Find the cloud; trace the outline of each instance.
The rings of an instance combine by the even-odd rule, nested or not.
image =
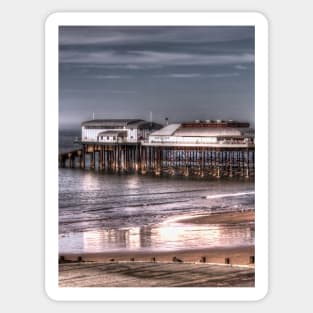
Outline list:
[[[240,74],[236,72],[232,72],[234,73],[220,73],[210,74],[192,73],[173,73],[161,75],[155,75],[155,77],[174,78],[179,78],[184,79],[184,78],[188,79],[197,78],[222,78],[231,77],[240,76]]]
[[[216,27],[212,26],[196,27],[186,27],[182,26],[176,27],[168,27],[160,26],[156,27],[150,26],[132,27],[88,26],[81,27],[77,26],[62,26],[60,29],[59,38],[61,45],[82,45],[119,44],[123,45],[128,44],[153,42],[176,43],[184,42],[189,44],[201,42],[205,43],[241,40],[254,37],[254,27],[244,26],[228,26]],[[197,35],[195,37],[195,31]]]
[[[125,89],[126,90],[118,89],[102,89],[97,91],[98,92],[102,94],[104,93],[113,94],[135,94],[139,92],[137,90],[133,90]],[[71,88],[66,88],[61,91],[62,94],[84,94],[88,93],[88,89],[82,87],[80,88],[75,88],[77,89]],[[94,89],[93,92],[95,92]]]
[[[212,78],[217,78],[232,77],[240,76],[240,74],[236,72],[232,72],[234,73],[224,73],[210,74],[204,75],[205,77]]]
[[[242,70],[246,63],[254,63],[254,28],[246,26],[236,27],[211,27],[138,27],[94,27],[78,27],[62,26],[60,30],[59,42],[60,40],[59,59],[60,64],[69,64],[73,66],[96,68],[104,67],[126,70],[139,70],[154,69],[171,66],[197,66],[224,65],[239,66],[238,70]]]
[[[148,64],[146,65],[224,65],[254,63],[254,55],[250,53],[236,54],[222,54],[208,55],[192,53],[176,52],[142,51],[128,51],[125,53],[117,53],[113,51],[94,52],[74,51],[76,52],[68,51],[61,51],[60,56],[60,62],[64,64],[68,63],[75,64],[112,64],[119,65],[123,64],[127,65],[132,64],[132,66]]]
[[[196,78],[201,76],[201,74],[197,73],[172,73],[174,74],[163,75],[163,77],[178,78]],[[161,74],[160,76],[162,76]]]
[[[248,68],[249,67],[239,64],[238,64],[234,66],[235,69],[242,70],[247,70]]]
[[[91,78],[98,79],[127,79],[131,77],[132,76],[126,75],[96,75],[92,76],[88,76]]]
[[[108,93],[119,94],[135,94],[138,92],[135,90],[107,90]]]
[[[95,69],[99,69],[128,70],[138,70],[155,69],[159,69],[165,66],[158,64],[115,64],[85,63],[71,63],[71,66],[75,66],[75,68],[79,68],[82,71],[88,72],[89,69],[93,70]]]

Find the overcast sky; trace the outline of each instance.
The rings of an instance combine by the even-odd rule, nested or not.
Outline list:
[[[152,111],[154,121],[163,123],[166,116],[170,122],[190,121],[196,119],[228,119],[248,121],[254,124],[254,27],[101,27],[60,27],[59,37],[60,107],[60,128],[71,128],[79,127],[81,121],[91,119],[94,111],[96,118],[138,118],[149,119],[149,112]]]

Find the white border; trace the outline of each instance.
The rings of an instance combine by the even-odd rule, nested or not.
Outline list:
[[[87,300],[128,301],[167,300],[178,301],[239,300],[259,300],[266,296],[268,289],[268,24],[266,19],[261,13],[216,13],[196,12],[190,13],[166,12],[98,13],[64,13],[54,13],[47,18],[45,26],[46,35],[45,40],[45,231],[45,287],[47,295],[54,300]],[[256,209],[256,226],[255,248],[256,260],[255,287],[226,288],[222,287],[165,288],[58,288],[58,281],[58,156],[58,44],[58,29],[59,25],[90,25],[108,26],[139,25],[148,26],[153,25],[200,26],[227,25],[231,26],[242,25],[255,26],[255,108],[256,154],[255,158],[256,166],[256,179],[255,183],[256,193],[255,203]]]

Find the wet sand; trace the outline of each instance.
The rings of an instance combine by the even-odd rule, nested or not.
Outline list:
[[[189,218],[178,220],[178,222],[184,223],[205,224],[224,224],[228,223],[232,224],[237,223],[254,222],[255,218],[255,214],[254,210],[245,210],[247,211],[237,212],[215,213],[213,213],[209,215],[201,216],[197,216]]]

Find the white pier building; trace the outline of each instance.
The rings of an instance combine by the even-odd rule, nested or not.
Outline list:
[[[81,142],[88,142],[111,143],[137,143],[142,141],[147,140],[150,133],[163,127],[157,123],[145,121],[140,119],[98,119],[94,120],[86,121],[81,124],[82,136]]]
[[[148,140],[145,144],[159,146],[206,146],[219,147],[236,146],[241,147],[254,145],[254,130],[250,128],[248,123],[244,123],[232,121],[220,121],[222,120],[213,121],[209,120],[203,121],[196,120],[196,121],[187,123],[173,124],[168,125],[161,129],[151,133]]]

